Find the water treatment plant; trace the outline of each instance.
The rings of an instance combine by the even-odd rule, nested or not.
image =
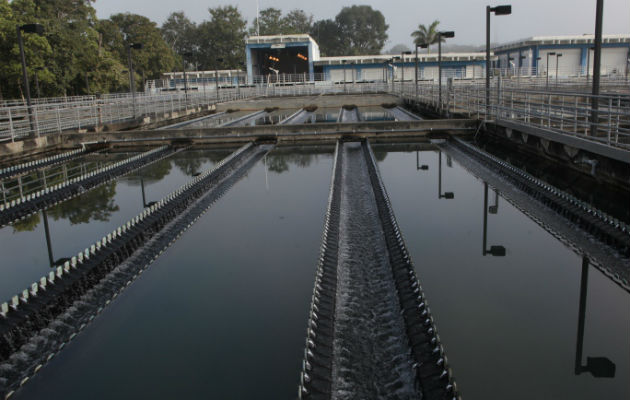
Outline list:
[[[417,59],[410,53],[397,60],[373,57],[320,57],[316,42],[308,35],[251,36],[246,43],[246,71],[169,72],[141,93],[50,99],[0,106],[0,399],[329,399],[630,399],[630,86],[625,71],[601,66],[602,33],[593,37],[537,37],[498,47],[490,60],[484,53],[464,54]],[[606,36],[603,58],[616,65],[629,59],[630,35]],[[570,52],[575,62],[549,79],[547,52]]]

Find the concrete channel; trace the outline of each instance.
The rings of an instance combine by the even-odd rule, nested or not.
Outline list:
[[[368,143],[364,142],[338,142],[321,253],[313,293],[299,394],[302,399],[333,399],[376,398],[383,395],[403,399],[443,399],[457,396],[457,390],[427,304],[398,227]]]

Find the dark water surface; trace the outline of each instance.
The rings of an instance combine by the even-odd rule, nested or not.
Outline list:
[[[385,157],[379,167],[400,226],[413,259],[462,394],[467,399],[630,399],[630,295],[593,267],[588,267],[582,365],[586,365],[588,357],[606,357],[616,365],[615,378],[596,378],[588,372],[575,374],[582,259],[572,251],[506,201],[499,194],[497,214],[488,214],[488,245],[503,245],[507,252],[505,257],[482,256],[484,193],[484,184],[452,160],[448,168],[446,154],[442,154],[442,192],[453,192],[454,199],[438,198],[438,152],[426,151],[419,154],[419,165],[428,165],[428,170],[417,169],[416,152],[386,154],[381,151],[376,156]],[[495,193],[489,189],[489,206],[494,205]]]
[[[220,200],[68,346],[18,393],[18,399],[210,399],[288,399],[296,397],[304,345],[307,317],[321,236],[332,165],[332,155],[280,155],[272,153],[265,162],[260,162]]]
[[[273,152],[240,181],[60,353],[17,393],[16,399],[175,399],[295,399],[304,345],[305,330],[330,181],[332,159],[330,155],[310,155],[303,149],[290,153]],[[465,399],[630,399],[630,295],[587,263],[581,360],[576,364],[583,259],[502,198],[489,189],[488,204],[494,212],[488,214],[487,246],[505,246],[506,256],[483,255],[484,184],[442,153],[442,191],[438,192],[438,152],[387,152],[376,146],[375,155],[395,213],[418,272],[459,387]],[[39,265],[46,265],[45,244],[40,226],[22,241],[3,242],[3,253],[39,254]],[[67,240],[79,250],[119,224],[108,227],[92,220],[84,232]],[[586,370],[587,357],[603,357],[615,364],[614,378],[597,378]],[[139,185],[119,182],[116,193],[125,193],[125,204],[138,204],[129,217],[140,211]],[[147,196],[154,201],[169,191],[160,180],[147,188]],[[0,230],[0,241],[11,235],[11,227]],[[3,255],[11,263],[19,262],[20,256]],[[63,233],[55,235],[55,243],[63,242]],[[24,263],[11,271],[30,268]]]
[[[141,212],[143,208],[141,177],[144,183],[146,202],[157,201],[190,180],[192,175],[209,168],[228,153],[224,151],[195,150],[176,154],[98,187],[79,196],[51,207],[46,212],[49,225],[51,247],[54,261],[64,257],[72,257]],[[50,268],[43,217],[44,213],[40,212],[16,223],[0,228],[0,245],[2,249],[0,257],[0,267],[3,279],[0,279],[0,302],[4,302],[49,272]]]

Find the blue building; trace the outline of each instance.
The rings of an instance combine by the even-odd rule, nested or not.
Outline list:
[[[544,75],[555,76],[557,70],[559,76],[580,76],[593,73],[593,57],[594,35],[590,34],[570,36],[556,36],[534,37],[498,46],[493,49],[496,58],[494,68],[521,70],[521,75]],[[630,34],[619,34],[615,35],[603,35],[601,63],[601,74],[606,75],[624,75],[628,73],[628,65],[630,57]]]
[[[269,82],[324,81],[343,82],[388,81],[394,79],[399,82],[403,77],[407,82],[415,79],[415,55],[404,55],[404,60],[400,60],[400,55],[380,55],[325,57],[320,57],[319,46],[308,34],[294,35],[253,36],[246,39],[246,58],[248,82],[255,83],[262,81]],[[485,52],[477,53],[444,53],[442,57],[443,76],[462,78],[482,77],[485,72]],[[437,54],[420,54],[419,58],[418,71],[419,79],[432,80],[438,78]]]

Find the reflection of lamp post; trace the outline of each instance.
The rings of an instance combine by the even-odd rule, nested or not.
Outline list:
[[[484,181],[484,198],[483,221],[483,242],[482,255],[485,256],[489,254],[493,256],[506,256],[506,250],[504,246],[498,245],[492,245],[488,250],[487,245],[487,225],[488,203],[488,184]],[[490,213],[495,214],[498,212],[498,193],[495,202],[495,206],[490,209]]]
[[[438,165],[439,165],[438,170],[438,198],[440,199],[444,198],[445,199],[453,199],[454,197],[454,193],[452,192],[448,192],[442,193],[442,176],[441,151],[439,152]]]
[[[614,378],[616,370],[616,366],[610,359],[603,357],[587,357],[587,363],[584,367],[582,360],[584,332],[588,280],[588,273],[589,263],[588,258],[583,257],[582,266],[580,291],[579,308],[578,331],[576,349],[575,368],[574,372],[576,376],[589,371],[595,378]]]
[[[142,203],[144,208],[150,207],[157,203],[158,202],[152,201],[148,203],[146,202],[145,189],[143,177],[141,175],[140,180],[141,185]]]
[[[30,126],[32,131],[35,131],[34,123],[32,115],[32,110],[31,103],[29,82],[26,68],[26,64],[22,34],[22,30],[25,33],[35,33],[39,35],[43,35],[44,31],[44,27],[40,24],[27,24],[20,26],[16,26],[19,48],[20,52],[25,93],[27,102]],[[39,132],[37,132],[37,136],[39,137]]]
[[[416,151],[416,166],[417,170],[428,170],[429,168],[429,166],[425,164],[421,165],[420,164],[419,155],[419,151]]]
[[[490,54],[490,20],[491,12],[498,16],[501,15],[507,15],[511,14],[511,5],[503,5],[494,7],[487,6],[486,9],[486,119],[490,113],[490,71],[491,67]]]
[[[441,55],[442,57],[441,46],[442,38],[453,38],[455,34],[453,31],[441,31],[437,33],[438,39],[438,70],[439,78],[438,76],[439,85],[438,83],[439,89],[439,109],[441,112],[442,106],[442,72]]]

